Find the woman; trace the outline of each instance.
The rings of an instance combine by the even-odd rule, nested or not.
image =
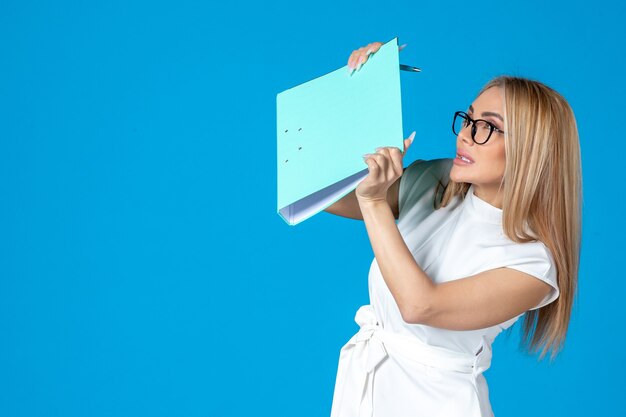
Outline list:
[[[325,210],[331,213],[364,221],[375,256],[369,274],[370,305],[362,306],[355,316],[361,330],[341,349],[331,417],[358,416],[492,416],[486,380],[482,374],[490,365],[492,341],[523,314],[524,339],[531,351],[541,350],[540,359],[550,350],[552,360],[564,344],[577,281],[580,246],[581,169],[578,135],[573,112],[563,97],[540,82],[514,77],[498,77],[488,83],[466,111],[454,114],[453,130],[456,135],[457,153],[455,159],[417,160],[403,170],[403,156],[413,139],[414,133],[404,142],[404,152],[392,147],[378,148],[374,154],[364,154],[369,173],[357,189]],[[348,67],[358,70],[382,44],[377,42],[354,51],[349,58]]]

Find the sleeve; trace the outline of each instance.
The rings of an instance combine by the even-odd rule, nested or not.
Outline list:
[[[557,299],[560,293],[558,286],[557,277],[556,265],[547,247],[540,242],[521,244],[522,251],[521,256],[512,264],[506,266],[508,267],[523,272],[543,281],[550,285],[552,289],[539,304],[528,310],[533,310],[541,308]]]
[[[434,160],[416,160],[406,167],[400,179],[398,200],[399,220],[405,217],[410,210],[415,215],[418,213],[428,212],[433,210],[434,194],[438,183],[441,182],[445,185],[449,179],[449,175],[452,159],[436,159]]]

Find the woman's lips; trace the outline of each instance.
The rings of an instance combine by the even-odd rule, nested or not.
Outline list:
[[[465,154],[459,152],[453,162],[454,164],[459,165],[470,165],[474,163],[475,162]]]

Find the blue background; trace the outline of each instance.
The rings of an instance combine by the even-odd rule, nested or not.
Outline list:
[[[400,62],[424,68],[421,74],[402,73],[404,133],[419,132],[404,161],[453,156],[452,111],[465,108],[488,78],[504,73],[537,78],[563,93],[575,110],[580,130],[584,177],[584,216],[579,288],[566,347],[552,365],[518,350],[519,325],[496,340],[492,368],[486,372],[496,416],[624,414],[624,331],[623,214],[625,26],[626,9],[623,2],[392,2],[247,2],[38,2],[4,0],[0,4],[0,416],[328,416],[340,348],[358,328],[352,319],[359,305],[367,304],[367,273],[373,255],[363,223],[322,213],[292,228],[276,214],[275,94],[345,65],[353,48],[397,37],[409,46],[400,53]]]

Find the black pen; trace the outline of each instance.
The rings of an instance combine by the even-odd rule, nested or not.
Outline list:
[[[400,70],[403,70],[413,72],[421,72],[421,69],[416,67],[400,64]]]

